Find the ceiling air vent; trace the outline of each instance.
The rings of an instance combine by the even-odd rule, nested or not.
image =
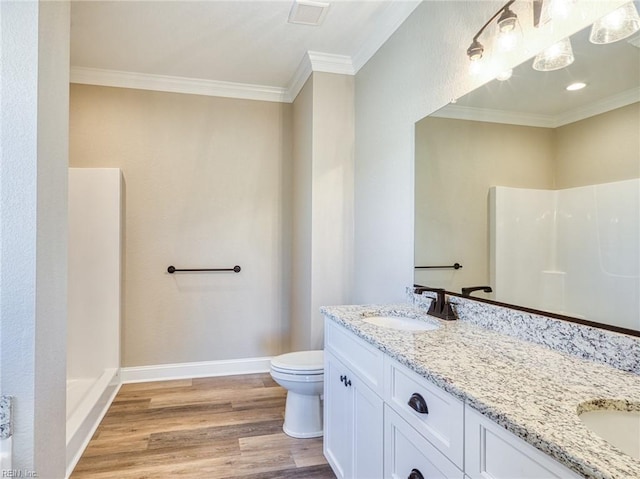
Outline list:
[[[295,0],[290,12],[288,22],[295,24],[311,25],[316,26],[321,24],[329,8],[329,3],[303,0]]]

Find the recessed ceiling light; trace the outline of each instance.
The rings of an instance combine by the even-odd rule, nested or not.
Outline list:
[[[288,22],[290,23],[316,26],[321,24],[329,8],[329,3],[304,0],[295,0],[290,11]]]
[[[585,86],[586,88],[586,83],[580,82],[576,82],[571,84],[566,87],[566,90],[571,91],[576,91],[584,88]]]

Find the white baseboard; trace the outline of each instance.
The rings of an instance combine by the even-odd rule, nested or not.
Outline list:
[[[126,367],[121,369],[121,378],[123,383],[133,383],[193,378],[260,373],[269,372],[271,357],[262,357],[254,358],[183,363],[157,365],[134,367]]]

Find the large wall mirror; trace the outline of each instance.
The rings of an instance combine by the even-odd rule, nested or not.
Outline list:
[[[633,334],[640,330],[640,34],[606,45],[594,45],[588,41],[589,28],[570,37],[576,61],[561,70],[542,72],[532,69],[532,59],[515,68],[507,81],[492,81],[415,124],[415,282],[460,294],[463,287],[491,286],[492,292],[473,291],[473,297],[549,312],[565,319],[598,323],[610,329],[620,328]],[[584,81],[586,88],[568,92],[566,86]],[[459,263],[463,268],[438,268]]]

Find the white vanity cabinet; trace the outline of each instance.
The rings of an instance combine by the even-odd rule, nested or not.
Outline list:
[[[325,321],[324,448],[324,454],[339,479],[425,479],[440,478],[463,479],[533,479],[545,478],[576,479],[580,476],[490,420],[456,398],[331,320]]]
[[[471,408],[467,407],[465,411],[465,472],[472,479],[511,479],[515,477],[525,479],[553,478],[562,479],[577,479],[582,477],[556,461]]]
[[[381,479],[383,472],[383,401],[380,395],[382,384],[382,353],[368,344],[336,325],[328,323],[326,327],[324,397],[324,454],[339,479]]]

